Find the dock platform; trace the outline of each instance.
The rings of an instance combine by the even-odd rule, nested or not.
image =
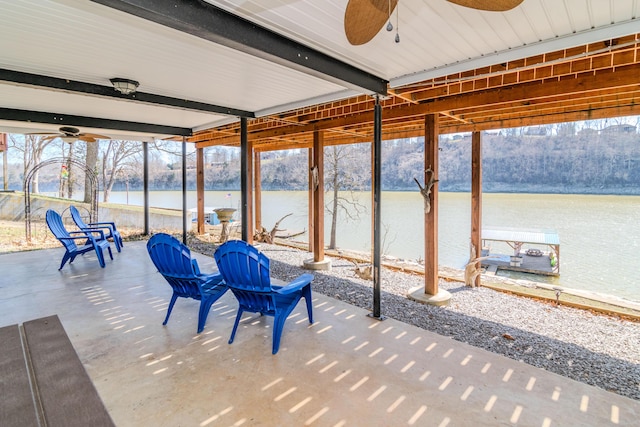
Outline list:
[[[517,266],[511,264],[511,256],[502,254],[490,254],[496,257],[488,259],[482,261],[482,266],[487,268],[488,271],[494,271],[494,274],[499,269],[545,275],[552,276],[558,276],[560,273],[555,272],[551,266],[550,256],[546,255],[536,257],[527,255],[525,253],[521,253],[520,255],[522,259],[521,264]]]
[[[553,276],[560,276],[560,243],[558,233],[553,230],[524,230],[508,228],[488,228],[482,230],[482,257],[491,257],[483,260],[481,265],[494,274],[500,269],[521,272]],[[490,249],[490,242],[500,242],[505,243],[514,250],[512,255],[492,253]]]

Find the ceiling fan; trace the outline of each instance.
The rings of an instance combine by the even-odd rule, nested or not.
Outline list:
[[[361,45],[367,43],[377,34],[384,24],[388,21],[387,30],[391,31],[393,28],[390,21],[391,14],[397,6],[398,0],[349,0],[345,10],[344,24],[346,37],[352,45]],[[512,9],[518,6],[524,0],[446,0],[451,3],[478,10],[504,12]],[[397,37],[395,41],[400,41]]]
[[[60,133],[54,134],[48,132],[46,133],[29,133],[29,135],[49,135],[45,137],[44,136],[43,141],[52,140],[56,138],[60,138],[67,143],[71,143],[77,140],[81,140],[87,142],[95,142],[100,139],[112,139],[108,136],[98,134],[86,133],[81,133],[79,129],[74,127],[68,126],[64,126],[59,128]]]

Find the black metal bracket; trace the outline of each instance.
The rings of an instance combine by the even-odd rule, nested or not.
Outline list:
[[[186,136],[192,136],[193,132],[190,128],[175,127],[144,123],[88,117],[71,115],[66,114],[4,108],[0,108],[0,119],[5,120],[53,124],[61,126],[68,125],[83,127],[87,127],[156,134]]]

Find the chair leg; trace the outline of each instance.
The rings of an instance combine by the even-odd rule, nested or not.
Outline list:
[[[69,253],[70,252],[66,252],[63,257],[61,262],[59,270],[61,270],[67,261],[71,257]]]
[[[312,303],[311,292],[311,288],[312,287],[308,286],[304,288],[302,293],[306,303],[309,321],[310,324],[313,324],[313,316]]]
[[[203,298],[201,301],[199,311],[198,320],[198,324],[197,333],[201,333],[204,328],[211,306],[215,299],[211,298],[207,299]]]
[[[105,262],[102,248],[96,244],[94,247],[96,255],[97,255],[100,266],[103,268],[105,267]]]
[[[286,320],[287,316],[285,313],[279,313],[274,316],[274,327],[272,341],[273,341],[272,346],[272,354],[277,354],[279,347],[282,333],[284,328],[284,324]]]
[[[117,252],[121,253],[121,239],[119,239],[119,236],[115,234],[113,234],[113,240],[116,247]]]
[[[166,325],[169,319],[171,312],[176,301],[178,297],[179,296],[175,293],[173,293],[167,312],[163,325]]]
[[[108,250],[110,257],[110,259],[113,260],[112,250],[111,249],[110,245],[108,246]]]
[[[238,325],[243,313],[243,309],[241,308],[239,308],[237,314],[232,332],[232,333],[228,342],[230,345],[234,340],[234,339]]]

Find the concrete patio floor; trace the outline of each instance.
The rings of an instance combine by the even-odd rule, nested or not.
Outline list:
[[[279,354],[271,355],[271,318],[246,314],[232,345],[227,344],[237,306],[230,291],[213,306],[203,333],[196,334],[198,301],[179,299],[167,326],[162,325],[172,290],[148,259],[144,242],[129,242],[103,270],[89,253],[58,271],[63,248],[0,255],[0,327],[57,314],[117,426],[491,426],[502,425],[543,426],[638,426],[640,403],[391,319],[381,322],[366,316],[366,311],[314,292],[314,315],[316,323],[309,325],[302,302],[286,323]],[[196,255],[203,271],[211,271],[215,265],[212,258]]]

